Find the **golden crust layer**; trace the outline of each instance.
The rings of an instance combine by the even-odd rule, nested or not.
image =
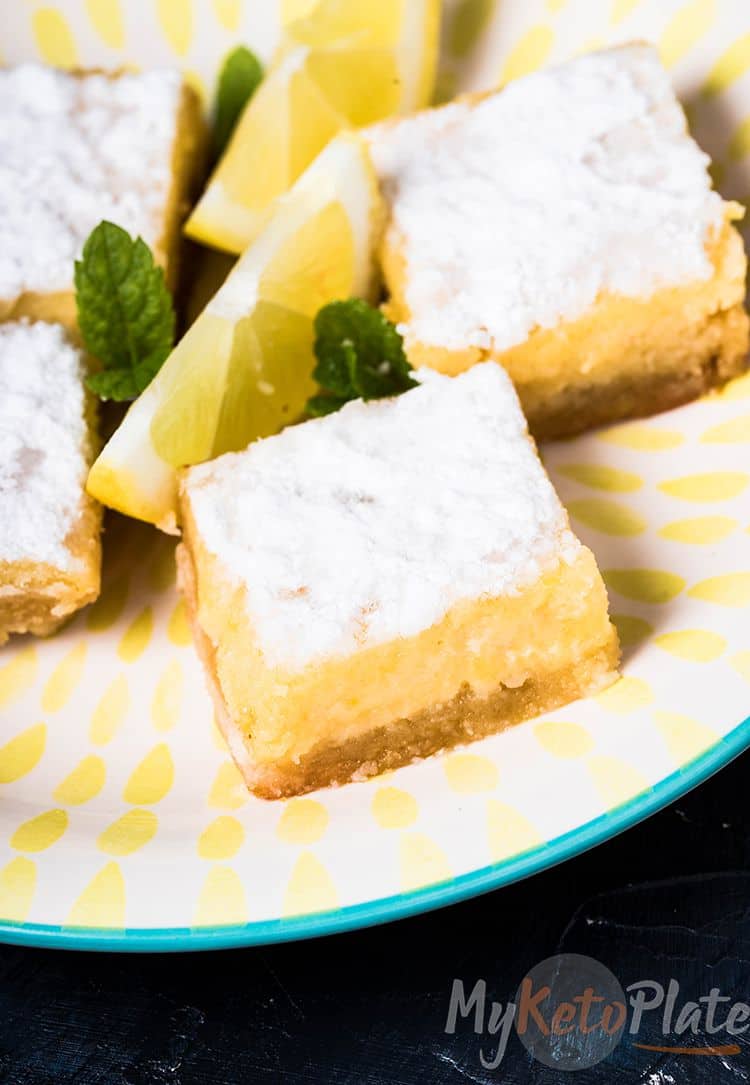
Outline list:
[[[572,565],[561,564],[517,596],[467,601],[451,609],[443,620],[418,635],[364,648],[348,657],[326,659],[293,673],[267,667],[248,617],[242,588],[231,585],[219,560],[205,549],[192,521],[189,503],[183,498],[184,543],[178,548],[179,585],[184,593],[199,654],[203,660],[221,728],[250,790],[264,798],[276,798],[368,776],[484,735],[597,690],[615,679],[619,651],[616,634],[608,619],[606,593],[592,554],[583,547]]]

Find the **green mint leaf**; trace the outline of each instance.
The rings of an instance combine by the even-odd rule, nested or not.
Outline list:
[[[260,61],[250,50],[243,46],[239,46],[226,57],[219,76],[214,123],[214,150],[217,158],[222,153],[245,106],[253,95],[263,78],[263,70]]]
[[[88,378],[87,384],[101,398],[121,401],[136,398],[148,385],[170,353],[174,341],[175,317],[171,296],[166,286],[162,269],[155,265],[150,249],[141,238],[133,240],[125,230],[104,220],[90,234],[84,246],[81,259],[76,261],[74,275],[78,321],[86,350],[101,363],[102,369]]]
[[[361,398],[367,400],[396,395],[417,385],[411,375],[411,367],[404,352],[402,336],[380,310],[359,299],[352,298],[344,301],[335,301],[323,307],[316,316],[314,325],[315,335],[314,347],[317,363],[312,375],[320,385],[323,394],[312,397],[307,404],[308,413],[318,415],[335,410],[351,399]]]
[[[313,417],[321,417],[328,414],[333,413],[339,409],[348,401],[348,397],[343,397],[321,394],[309,398],[306,407],[307,413]]]

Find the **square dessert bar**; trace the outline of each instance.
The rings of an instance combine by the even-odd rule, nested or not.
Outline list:
[[[616,677],[618,638],[608,618],[606,592],[593,556],[571,533],[566,515],[537,456],[511,383],[501,367],[490,361],[454,378],[421,369],[419,386],[394,399],[349,404],[335,414],[296,426],[185,472],[181,485],[181,510],[185,537],[178,554],[179,575],[226,739],[251,791],[273,799],[374,774],[439,750],[486,735],[604,687]]]
[[[100,508],[83,490],[95,451],[94,401],[84,387],[85,364],[81,352],[72,345],[61,325],[23,322],[0,323],[0,574],[0,645],[13,633],[49,634],[74,611],[97,597],[100,580]]]
[[[203,136],[198,99],[175,70],[157,70],[137,74],[69,73],[31,64],[0,70],[0,320],[28,317],[61,322],[72,329],[76,326],[72,268],[90,231],[104,218],[146,240],[172,284],[175,276],[181,225],[200,165]]]
[[[402,326],[413,362],[454,374],[487,357],[501,362],[514,381],[533,434],[542,438],[569,435],[608,421],[660,411],[689,400],[743,370],[748,346],[748,319],[744,309],[746,261],[741,239],[732,223],[743,211],[711,190],[707,158],[688,134],[685,118],[654,47],[632,44],[588,55],[523,78],[490,95],[469,98],[371,129],[371,147],[391,214],[381,256],[390,297],[388,314]]]

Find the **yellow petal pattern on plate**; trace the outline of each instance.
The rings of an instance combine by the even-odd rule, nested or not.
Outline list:
[[[6,864],[0,871],[0,918],[16,922],[22,922],[27,918],[35,893],[37,878],[37,867],[33,861],[23,856],[18,856]]]
[[[125,880],[117,863],[109,862],[94,876],[74,903],[67,919],[67,925],[90,927],[121,927],[125,925],[126,896]]]
[[[710,662],[718,658],[726,648],[726,639],[717,633],[706,630],[694,629],[688,629],[662,634],[654,638],[654,643],[668,653],[679,658],[693,662]]]
[[[120,674],[112,681],[103,694],[93,712],[89,729],[89,739],[95,745],[100,746],[105,745],[111,741],[121,726],[126,716],[130,706],[130,696],[127,681],[124,675]]]
[[[202,832],[199,837],[197,846],[198,854],[202,859],[217,860],[224,860],[232,858],[237,853],[244,842],[245,836],[244,828],[236,818],[227,815],[223,815],[214,819]]]
[[[718,737],[717,733],[705,725],[688,716],[673,712],[663,711],[654,711],[654,719],[658,729],[662,734],[672,757],[679,766],[690,761],[716,742]]]
[[[39,52],[44,60],[52,66],[64,68],[74,68],[78,62],[76,45],[69,25],[64,15],[51,7],[43,7],[36,10],[32,17],[32,25]]]
[[[128,811],[105,828],[96,840],[98,849],[108,855],[119,857],[130,855],[144,847],[155,835],[158,829],[158,818],[151,810],[137,808]]]
[[[21,649],[7,662],[0,666],[0,708],[4,708],[21,696],[34,682],[38,668],[38,655],[36,646],[32,644]]]
[[[47,729],[45,724],[41,723],[28,728],[12,738],[0,748],[0,784],[6,784],[14,782],[31,772],[41,758],[46,744]]]
[[[715,502],[732,499],[744,492],[750,482],[750,476],[742,472],[726,471],[691,475],[661,482],[658,487],[666,495],[688,501],[701,502]]]
[[[618,806],[648,788],[648,782],[644,774],[633,765],[608,755],[592,755],[585,761],[595,786],[608,808]]]
[[[168,625],[168,635],[171,642],[175,645],[181,647],[188,646],[191,642],[191,635],[185,607],[184,600],[180,599],[173,611],[170,617]]]
[[[61,661],[57,666],[46,683],[42,697],[42,707],[45,713],[55,713],[64,708],[79,682],[82,675],[86,657],[87,647],[86,642],[79,642]]]
[[[78,764],[63,780],[54,790],[53,795],[55,801],[65,805],[80,805],[90,801],[101,791],[104,786],[106,778],[106,765],[103,759],[96,755],[87,755]]]
[[[248,911],[246,893],[242,882],[236,871],[229,866],[217,865],[211,868],[206,876],[200,892],[194,917],[194,926],[208,926],[243,923],[247,921]]]
[[[122,49],[125,43],[125,33],[120,0],[86,0],[86,10],[91,23],[107,46],[114,49]]]
[[[571,516],[587,526],[608,535],[632,537],[643,533],[646,529],[646,520],[627,506],[610,500],[593,498],[565,502]]]
[[[148,646],[153,630],[153,614],[151,606],[147,606],[140,612],[128,627],[122,637],[118,649],[118,655],[124,662],[133,663],[138,659]]]
[[[750,33],[738,37],[721,55],[715,62],[708,75],[703,87],[703,93],[707,96],[712,97],[721,93],[744,75],[750,68]]]
[[[450,865],[443,849],[429,836],[423,833],[403,833],[399,840],[400,886],[402,892],[408,892],[422,886],[450,879],[453,875]]]
[[[710,28],[717,15],[717,0],[689,0],[674,16],[665,30],[660,42],[660,50],[663,62],[669,68],[675,65],[685,57],[687,53],[697,45]]]
[[[213,8],[217,19],[224,28],[230,31],[235,31],[239,28],[242,9],[242,0],[213,0]]]
[[[11,847],[19,851],[36,852],[44,851],[58,841],[68,827],[68,815],[63,809],[52,809],[36,816],[21,824],[13,834],[10,841]]]
[[[750,117],[748,117],[738,125],[733,134],[728,147],[728,156],[731,161],[741,161],[750,151]]]
[[[590,733],[582,726],[573,722],[547,720],[534,725],[534,735],[544,749],[553,756],[564,759],[581,757],[592,750],[594,743]]]
[[[702,434],[701,441],[705,443],[750,443],[750,415],[742,415],[713,426]]]
[[[240,773],[233,761],[226,761],[219,766],[210,789],[207,802],[209,807],[232,810],[240,809],[248,801],[248,792]]]
[[[556,469],[557,473],[593,488],[611,492],[628,493],[640,490],[643,485],[642,477],[632,472],[614,468],[596,463],[575,463],[561,466]]]
[[[123,797],[125,801],[137,806],[154,804],[160,802],[170,790],[174,781],[174,763],[168,746],[162,743],[154,747],[134,769],[123,791]]]
[[[733,656],[730,661],[733,668],[750,684],[750,650],[746,651],[740,651]]]
[[[685,439],[681,433],[671,430],[664,429],[659,426],[641,423],[627,423],[606,429],[597,435],[600,440],[625,448],[641,451],[650,452],[670,450],[682,444]]]
[[[653,626],[644,619],[635,616],[622,614],[612,614],[611,619],[616,627],[620,641],[622,646],[631,646],[646,640],[653,632]]]
[[[528,818],[514,807],[504,802],[492,799],[487,802],[487,820],[488,850],[493,863],[525,851],[542,843],[543,838]]]
[[[402,789],[390,786],[378,787],[372,800],[371,809],[374,818],[381,829],[400,829],[407,828],[416,821],[419,811],[418,803],[412,794]]]
[[[488,758],[468,753],[453,753],[444,758],[443,765],[449,787],[454,791],[460,793],[473,793],[487,791],[495,789],[498,783],[498,770],[494,762]]]
[[[645,680],[632,676],[624,676],[595,698],[601,706],[610,711],[618,713],[629,713],[650,704],[654,698],[653,692],[649,684]]]
[[[183,692],[183,672],[179,660],[171,660],[164,669],[160,677],[152,699],[151,710],[152,721],[155,729],[160,732],[166,732],[172,730],[176,725],[181,715]]]
[[[615,25],[625,19],[643,0],[612,0],[612,8],[610,18],[611,23]]]
[[[517,43],[505,61],[502,69],[501,82],[507,82],[536,70],[545,63],[554,45],[554,32],[549,26],[539,25],[528,30]]]
[[[302,852],[294,866],[284,896],[282,914],[288,916],[334,909],[338,907],[338,896],[335,885],[328,871],[319,859],[312,852]]]
[[[711,577],[701,581],[689,589],[688,596],[708,602],[727,607],[743,608],[750,605],[750,572],[739,572]]]
[[[277,836],[286,843],[299,845],[310,844],[320,839],[326,831],[329,821],[328,811],[323,804],[313,799],[299,798],[290,800],[286,803],[276,829]]]
[[[658,531],[658,535],[667,540],[698,545],[706,545],[718,542],[727,537],[738,526],[738,522],[733,518],[722,516],[706,516],[677,520],[665,525]]]
[[[156,0],[158,16],[163,32],[173,51],[179,56],[184,56],[190,49],[193,31],[193,25],[192,4],[191,0]]]
[[[750,397],[750,371],[742,376],[736,378],[723,387],[717,394],[723,399],[727,399],[731,401],[740,400]]]
[[[601,572],[607,586],[624,597],[647,603],[660,604],[668,602],[679,594],[685,586],[685,580],[680,576],[665,570],[645,569],[612,569]]]

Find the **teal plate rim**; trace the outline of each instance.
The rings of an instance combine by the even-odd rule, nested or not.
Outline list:
[[[160,928],[119,928],[71,927],[0,920],[0,943],[73,950],[134,952],[175,952],[229,949],[306,939],[354,930],[412,916],[466,900],[535,874],[576,856],[618,834],[668,805],[718,771],[750,746],[750,716],[697,757],[621,805],[553,839],[517,855],[448,880],[407,892],[333,910],[280,919],[221,926]]]

